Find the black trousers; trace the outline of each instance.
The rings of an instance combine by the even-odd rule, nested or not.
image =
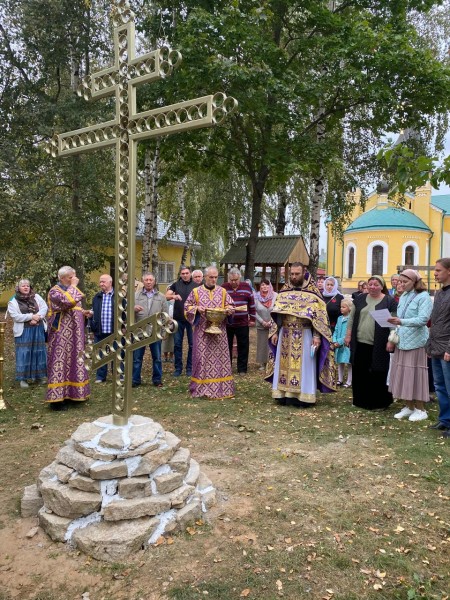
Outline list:
[[[237,367],[238,373],[246,373],[247,371],[249,351],[249,326],[241,326],[239,327],[227,327],[227,333],[230,356],[230,359],[232,363],[233,341],[236,336],[238,353],[237,360]]]

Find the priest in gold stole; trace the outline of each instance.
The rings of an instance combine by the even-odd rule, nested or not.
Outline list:
[[[266,373],[266,380],[272,383],[272,396],[282,405],[289,403],[295,406],[306,407],[316,404],[316,391],[324,393],[336,391],[336,371],[332,346],[332,338],[325,303],[319,291],[303,263],[296,262],[291,265],[289,283],[284,286],[278,295],[272,310],[272,324],[269,334],[269,360]]]

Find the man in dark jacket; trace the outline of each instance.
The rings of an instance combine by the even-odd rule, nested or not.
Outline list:
[[[233,345],[234,337],[236,337],[237,343],[237,373],[242,375],[247,373],[249,350],[249,325],[255,323],[256,315],[255,303],[252,289],[249,284],[245,282],[241,282],[241,274],[238,268],[231,268],[228,274],[228,281],[222,285],[233,300],[236,310],[230,323],[227,323],[227,334],[231,361],[232,361]]]
[[[92,303],[92,308],[90,316],[90,323],[91,329],[94,335],[94,340],[96,343],[101,341],[114,332],[114,293],[112,277],[106,273],[100,276],[99,284],[100,290],[94,297]],[[95,383],[102,383],[106,381],[108,365],[104,365],[97,370]]]
[[[188,352],[186,364],[186,375],[190,377],[192,373],[192,346],[193,342],[192,331],[192,325],[186,320],[184,312],[184,304],[189,295],[192,290],[199,285],[192,280],[190,268],[182,265],[180,272],[180,278],[168,287],[165,298],[169,301],[174,300],[174,306],[173,317],[178,323],[178,329],[174,336],[174,348],[175,370],[173,374],[176,377],[181,376],[183,371],[183,360],[182,353],[184,334],[186,332],[188,343]]]
[[[450,438],[450,258],[442,258],[436,261],[434,274],[436,280],[442,287],[436,292],[431,317],[431,324],[428,341],[426,345],[427,354],[431,357],[434,384],[439,404],[438,422],[430,427],[440,431],[443,437]]]

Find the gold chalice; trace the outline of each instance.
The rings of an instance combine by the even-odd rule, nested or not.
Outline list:
[[[207,308],[205,313],[206,317],[210,324],[205,330],[206,333],[216,334],[220,334],[223,332],[219,326],[226,317],[227,315],[226,310],[221,308]]]

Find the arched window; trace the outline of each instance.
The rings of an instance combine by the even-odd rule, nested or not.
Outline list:
[[[381,245],[377,245],[372,248],[372,264],[371,275],[383,275],[383,248]]]
[[[348,278],[351,279],[353,275],[354,271],[355,257],[355,251],[354,247],[350,247],[349,249],[348,258]]]
[[[413,266],[415,263],[415,250],[414,246],[410,245],[407,245],[405,249],[405,255],[404,264],[408,266]]]

